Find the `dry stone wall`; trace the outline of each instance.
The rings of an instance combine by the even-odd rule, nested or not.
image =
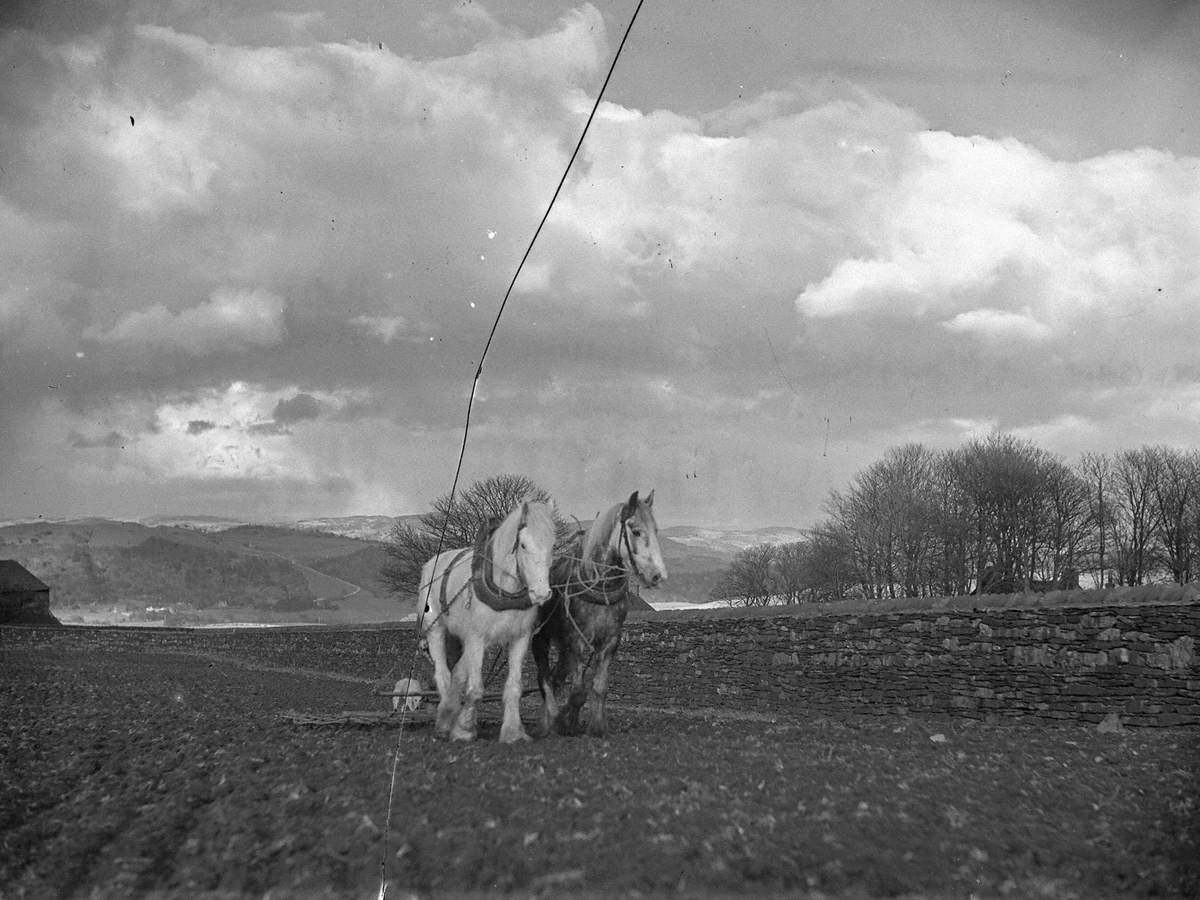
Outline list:
[[[806,711],[892,714],[931,711],[995,720],[1017,716],[1097,722],[1114,712],[1129,726],[1200,725],[1200,663],[1197,659],[1200,604],[1151,606],[1027,608],[945,612],[906,612],[808,617],[786,615],[752,618],[667,616],[629,622],[611,682],[610,698],[632,704],[802,713]],[[207,630],[107,628],[0,628],[0,651],[9,646],[77,646],[135,652],[174,651],[230,657],[268,667],[321,670],[368,680],[406,676],[416,656],[412,626],[351,629]]]
[[[1126,724],[1151,725],[1200,724],[1200,666],[1197,662],[1200,605],[1179,606],[984,610],[968,613],[913,612],[809,618],[781,617],[641,623],[626,635],[618,674],[614,680],[614,699],[756,709],[879,712],[939,711],[989,719],[1020,716],[1098,721],[1115,711]]]

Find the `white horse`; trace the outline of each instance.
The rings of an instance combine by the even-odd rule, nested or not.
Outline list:
[[[477,737],[476,706],[483,694],[482,666],[487,647],[494,645],[508,645],[508,671],[503,693],[503,716],[500,739],[504,744],[529,739],[519,716],[522,668],[539,606],[550,598],[549,572],[557,529],[549,506],[543,502],[526,501],[514,508],[480,547],[443,551],[422,566],[419,600],[425,598],[424,612],[418,617],[418,633],[424,633],[435,670],[435,680],[440,699],[437,713],[435,733],[440,737],[469,741]],[[451,673],[446,656],[446,633],[456,636],[462,643],[462,657]]]

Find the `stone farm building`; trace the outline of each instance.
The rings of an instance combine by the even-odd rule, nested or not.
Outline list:
[[[50,611],[50,587],[35,576],[16,560],[0,560],[0,624],[60,624]]]

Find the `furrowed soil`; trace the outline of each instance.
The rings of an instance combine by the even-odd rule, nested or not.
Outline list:
[[[498,744],[499,704],[483,704],[480,741],[467,745],[434,740],[428,709],[405,725],[303,727],[280,717],[287,710],[323,713],[385,707],[363,682],[307,670],[290,672],[204,655],[0,647],[0,897],[375,897],[386,881],[386,896],[684,896],[1125,898],[1200,896],[1200,729],[1099,731],[1094,727],[1021,722],[993,725],[942,717],[817,716],[800,709],[777,717],[693,709],[659,710],[612,705],[607,739],[553,737],[515,746]],[[537,708],[527,699],[526,720],[531,726]]]

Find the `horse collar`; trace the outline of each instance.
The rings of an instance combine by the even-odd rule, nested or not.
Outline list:
[[[474,583],[475,595],[488,606],[497,611],[523,610],[531,608],[533,604],[525,590],[510,591],[500,588],[495,582],[491,538],[495,530],[489,523],[479,529],[472,558],[472,579]],[[518,536],[514,542],[513,553],[519,545],[519,527]]]

